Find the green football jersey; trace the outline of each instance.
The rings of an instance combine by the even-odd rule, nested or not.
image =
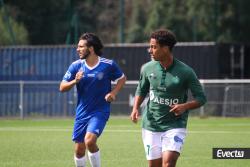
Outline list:
[[[192,68],[180,61],[174,58],[173,63],[168,69],[164,69],[158,61],[151,61],[142,66],[141,73],[139,83],[137,87],[136,94],[138,96],[146,97],[149,93],[149,99],[143,113],[142,120],[142,127],[148,130],[157,132],[161,132],[166,131],[170,129],[177,128],[186,128],[188,117],[189,111],[185,111],[181,116],[175,116],[174,112],[170,112],[170,105],[185,103],[188,97],[188,90],[190,90],[194,99],[198,101],[201,106],[206,102],[206,98],[202,87],[195,73]]]

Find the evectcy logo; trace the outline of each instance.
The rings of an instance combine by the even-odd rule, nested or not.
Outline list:
[[[213,148],[213,159],[250,159],[250,148]]]

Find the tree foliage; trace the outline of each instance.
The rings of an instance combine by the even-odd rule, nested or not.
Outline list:
[[[146,2],[144,1],[132,1],[132,7],[131,5],[132,12],[130,18],[131,16],[131,19],[127,19],[129,24],[127,32],[127,36],[126,41],[129,42],[135,43],[144,41],[148,39],[147,34],[145,34],[144,29],[145,25],[146,27],[147,17],[148,8],[142,8],[142,6],[146,6],[150,5]]]
[[[11,17],[8,16],[6,11],[5,13],[3,9],[0,9],[0,45],[4,45],[23,44],[27,44],[28,42],[28,33],[23,24],[19,23]]]
[[[243,42],[248,42],[250,38],[250,34],[248,32],[250,28],[250,1],[246,0],[229,0],[225,1],[219,0],[165,0],[124,0],[125,4],[125,42],[147,42],[149,34],[153,31],[160,28],[169,28],[175,33],[179,41],[211,41],[232,42],[236,41]],[[114,43],[119,42],[120,20],[120,5],[119,1],[107,0],[100,1],[96,0],[47,0],[43,1],[39,0],[14,0],[5,2],[11,6],[11,17],[24,25],[28,31],[29,40],[31,44],[62,44],[67,41],[74,44],[82,32],[94,32],[98,34],[105,43]]]
[[[208,41],[231,42],[240,41],[245,42],[249,41],[250,37],[248,30],[250,27],[250,1],[246,0],[237,0],[239,1],[231,0],[225,1],[217,0],[213,0],[209,1],[205,0],[177,0],[167,0],[169,1],[161,0],[155,1],[151,0],[151,5],[145,5],[150,7],[150,11],[147,16],[148,20],[147,19],[146,27],[141,27],[147,34],[157,29],[162,28],[168,28],[175,32],[177,37],[179,41]],[[137,8],[145,8],[144,4]],[[137,20],[138,24],[140,22]]]

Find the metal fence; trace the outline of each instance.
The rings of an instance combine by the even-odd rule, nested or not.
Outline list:
[[[76,98],[76,90],[74,89],[68,92],[64,93],[59,92],[59,81],[0,81],[0,117],[4,118],[8,117],[19,118],[24,119],[22,118],[66,117],[70,117],[75,114]],[[190,112],[194,116],[230,116],[239,117],[250,116],[250,80],[201,80],[208,100],[205,106]],[[132,109],[135,90],[138,82],[136,81],[127,81],[127,83],[119,94],[116,101],[112,102],[111,113],[113,115],[129,115]]]
[[[73,109],[75,105],[75,98],[74,91],[67,93],[60,93],[58,89],[59,89],[59,82],[51,81],[9,81],[5,82],[0,82],[0,116],[11,117],[18,117],[22,118],[26,117],[61,116],[69,116],[73,115]]]
[[[59,83],[61,82],[55,81],[0,81],[0,117],[20,117],[21,119],[31,117],[67,117],[75,115],[75,109],[77,98],[76,88],[71,90],[71,91],[63,93],[59,92]],[[119,94],[116,101],[112,103],[112,115],[126,115],[130,112],[132,104],[131,99],[135,91],[137,82],[128,82],[124,87],[124,88]]]
[[[226,79],[224,80],[201,80],[202,84],[203,83],[206,94],[208,101],[204,108],[204,115],[211,116],[236,117],[249,117],[250,115],[250,80],[248,79],[238,79],[240,80],[235,79],[229,80],[230,79]]]

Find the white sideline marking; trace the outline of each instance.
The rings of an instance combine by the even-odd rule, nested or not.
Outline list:
[[[250,123],[239,123],[235,124],[231,123],[230,125],[230,123],[228,124],[224,123],[226,124],[217,124],[214,126],[221,126],[226,127],[224,126],[231,127],[232,126],[233,127],[246,126],[250,126]],[[211,124],[191,124],[187,126],[193,126],[204,127],[208,126],[211,127]]]
[[[188,133],[199,134],[250,134],[250,132],[248,131],[188,131]]]
[[[72,129],[62,128],[18,128],[6,127],[4,128],[0,128],[0,131],[15,131],[13,132],[18,131],[16,132],[22,131],[27,132],[25,131],[30,132],[34,132],[32,131],[37,132],[35,131],[40,132],[42,131],[47,132],[45,131],[50,132],[58,132],[62,131],[63,132],[72,131]]]
[[[19,128],[7,127],[3,127],[1,128],[0,129],[0,133],[1,131],[4,132],[8,131],[15,132],[21,132],[19,131],[26,132],[72,132],[72,129],[70,128]],[[188,131],[188,133],[195,134],[250,134],[250,131],[221,131],[217,130],[219,131]],[[141,133],[141,130],[136,130],[128,129],[130,130],[120,129],[106,129],[103,131],[113,133]]]

